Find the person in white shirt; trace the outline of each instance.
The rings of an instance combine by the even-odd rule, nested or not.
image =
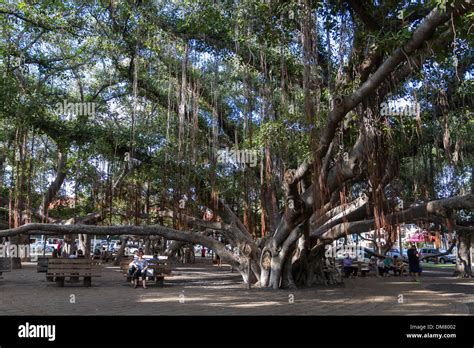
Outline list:
[[[385,267],[384,262],[382,258],[379,258],[377,261],[378,275],[382,277],[384,276],[385,272]]]
[[[137,256],[130,264],[129,274],[132,276],[132,280],[135,289],[138,285],[138,280],[141,275],[142,279],[143,288],[147,288],[146,285],[146,275],[148,266],[148,262],[143,257],[144,254],[142,249],[139,249]]]

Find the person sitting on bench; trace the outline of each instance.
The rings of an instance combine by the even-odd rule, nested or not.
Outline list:
[[[394,275],[398,275],[397,274],[401,276],[405,270],[404,267],[405,267],[404,263],[402,259],[397,256],[399,255],[394,255],[394,261],[393,265]]]
[[[71,259],[77,259],[78,257],[76,253],[76,251],[72,251],[68,258]],[[73,283],[79,282],[79,277],[75,276],[71,276],[70,278],[70,282]]]
[[[129,263],[128,268],[129,275],[132,275],[133,273],[132,269],[134,266],[134,261],[138,259],[137,252],[135,252],[133,256],[132,261]]]
[[[147,288],[146,285],[146,276],[148,265],[148,263],[143,257],[144,254],[142,249],[139,249],[138,253],[137,254],[137,258],[133,260],[130,264],[129,274],[132,276],[132,280],[135,289],[138,285],[138,280],[141,275],[142,279],[143,288]]]
[[[378,273],[380,277],[383,277],[385,273],[385,267],[384,262],[382,258],[378,258],[377,263]]]
[[[387,276],[390,276],[388,272],[392,270],[394,273],[395,276],[395,268],[393,266],[393,259],[390,257],[386,257],[384,260],[384,270]]]
[[[348,279],[350,275],[354,275],[352,276],[356,277],[358,273],[358,267],[353,266],[352,263],[353,263],[351,257],[350,259],[349,254],[346,254],[344,259],[343,260],[343,268],[346,279],[347,277]]]
[[[372,256],[369,261],[368,266],[369,273],[370,272],[374,272],[372,273],[377,274],[378,271],[377,266],[377,260],[375,256]]]
[[[93,259],[100,259],[100,251],[99,249],[95,249],[93,255]]]

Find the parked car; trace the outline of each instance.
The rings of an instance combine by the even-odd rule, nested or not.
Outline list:
[[[386,253],[386,256],[392,257],[393,258],[395,256],[400,257],[400,250],[395,248],[391,249]]]
[[[433,248],[421,248],[420,251],[421,255],[424,256],[423,261],[429,262],[430,261],[436,262],[436,261],[442,264],[449,263],[456,263],[456,256],[452,254],[449,254],[437,257],[429,257],[429,255],[433,255],[441,253],[446,252],[446,250],[440,250]]]
[[[43,249],[45,249],[45,255],[49,255],[56,249],[56,245],[51,245],[47,244],[45,247],[43,244],[44,243],[38,243],[30,245],[30,253],[33,255],[39,255],[43,254]]]
[[[370,262],[371,256],[373,256],[369,253],[365,251],[361,251],[363,252],[359,254],[352,253],[348,253],[351,259],[355,262],[357,261],[366,263]],[[345,253],[338,252],[336,255],[335,260],[338,261],[342,261],[345,257]]]
[[[97,249],[102,250],[105,245],[105,247],[107,246],[107,242],[103,240],[96,240],[96,242],[94,245],[92,240],[92,243],[91,241],[92,250],[96,250]]]
[[[446,255],[445,255],[438,257],[440,263],[444,264],[445,263],[451,263],[456,264],[457,260],[457,256],[454,254],[448,254]],[[440,249],[439,248],[439,252],[442,253],[447,251],[448,250]]]
[[[126,256],[134,255],[138,250],[138,247],[130,246],[128,246],[126,247],[124,252]]]
[[[400,250],[396,248],[394,248],[392,249],[386,253],[386,256],[394,258],[393,257],[395,256],[400,257]],[[407,250],[405,249],[403,249],[403,254],[402,258],[405,259],[407,259]]]
[[[109,252],[117,252],[119,249],[120,248],[120,244],[119,244],[115,241],[111,241],[109,245]]]

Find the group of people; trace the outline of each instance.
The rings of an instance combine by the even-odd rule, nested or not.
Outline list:
[[[395,255],[393,258],[389,257],[375,259],[373,256],[369,265],[373,268],[377,267],[378,275],[383,277],[384,276],[390,276],[389,272],[392,271],[395,276],[399,275],[400,277],[405,271],[405,265],[402,259]]]
[[[380,276],[389,276],[389,271],[393,271],[394,275],[402,275],[406,270],[404,261],[396,255],[392,258],[388,257],[384,258],[385,259],[380,258],[376,261],[376,265]],[[420,260],[421,256],[417,249],[415,244],[412,244],[407,253],[409,273],[413,278],[414,281],[417,281],[421,273]]]
[[[393,257],[382,257],[376,258],[374,255],[369,262],[369,270],[374,270],[378,275],[382,277],[391,275],[389,273],[391,270],[395,276],[401,276],[406,270],[405,262],[401,258],[396,255]],[[412,244],[410,249],[407,250],[408,265],[410,276],[412,276],[414,281],[417,281],[421,273],[420,260],[420,255],[416,247],[416,245]],[[343,260],[343,269],[345,277],[348,278],[352,276],[357,276],[358,272],[358,267],[353,265],[353,262],[348,253]]]
[[[63,250],[62,254],[57,250],[59,249],[53,249],[52,254],[52,258],[60,258],[58,257],[67,258],[83,258],[85,257],[83,251],[80,249],[76,251],[72,251],[71,254],[67,255],[67,253]]]

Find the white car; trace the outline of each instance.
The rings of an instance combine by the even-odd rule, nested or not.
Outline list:
[[[46,246],[42,243],[37,243],[30,245],[30,254],[33,255],[42,255],[45,246],[45,255],[51,255],[54,249],[55,250],[57,247],[57,245],[51,244],[46,244]]]
[[[138,248],[134,247],[126,247],[124,252],[126,256],[134,255],[137,251],[138,253]]]

